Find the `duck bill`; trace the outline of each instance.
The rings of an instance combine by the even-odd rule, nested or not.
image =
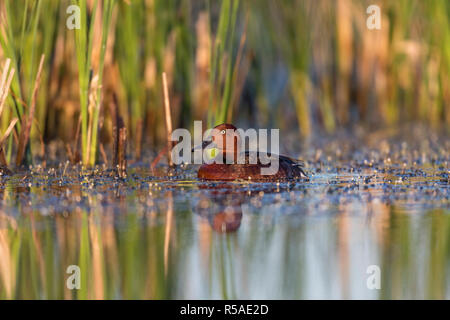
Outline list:
[[[212,140],[208,140],[210,141],[203,141],[201,145],[198,145],[193,148],[192,148],[191,152],[195,152],[193,151],[201,149],[203,150],[204,149],[212,143]]]

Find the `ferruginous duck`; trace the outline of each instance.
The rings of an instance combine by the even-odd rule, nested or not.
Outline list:
[[[200,147],[203,149],[212,144],[217,148],[218,153],[214,160],[218,160],[218,157],[222,157],[221,161],[201,165],[198,171],[198,178],[205,180],[228,181],[239,180],[262,181],[272,181],[289,180],[303,178],[307,178],[306,174],[303,170],[303,161],[294,159],[286,156],[279,155],[254,151],[247,151],[241,152],[240,148],[241,144],[241,138],[239,132],[236,127],[230,124],[222,124],[215,127],[212,132],[211,139],[192,149],[192,151]],[[278,169],[268,174],[263,172],[263,168],[270,168],[274,161],[278,162],[273,166]],[[227,159],[233,159],[232,163],[227,163]],[[265,158],[267,161],[260,161]],[[268,163],[269,159],[272,163]],[[239,156],[241,160],[238,161]]]

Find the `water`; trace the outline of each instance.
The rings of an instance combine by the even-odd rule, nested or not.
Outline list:
[[[127,179],[118,179],[112,172],[103,170],[83,171],[64,163],[45,169],[37,166],[28,171],[1,178],[0,193],[0,298],[59,299],[89,298],[94,299],[159,299],[163,298],[192,299],[316,299],[423,299],[450,298],[450,203],[448,138],[443,141],[433,140],[415,147],[400,142],[383,151],[382,144],[377,150],[361,147],[350,152],[342,142],[337,149],[335,143],[304,151],[310,180],[285,183],[207,183],[196,180],[196,167],[181,168],[168,176],[164,165],[155,173],[139,165],[129,168]],[[72,275],[65,272],[70,265],[80,266],[80,290],[68,290],[67,279]],[[373,272],[372,265],[380,270],[380,289],[372,289],[367,283]]]

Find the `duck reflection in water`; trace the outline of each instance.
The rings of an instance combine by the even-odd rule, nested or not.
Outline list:
[[[218,233],[231,233],[237,231],[241,225],[241,221],[243,216],[242,212],[242,208],[239,206],[228,206],[222,207],[222,211],[210,212],[204,212],[199,211],[200,215],[207,220],[212,229]]]
[[[227,184],[215,184],[211,185],[202,185],[198,188],[206,190],[201,194],[200,199],[194,209],[197,214],[206,220],[212,229],[218,233],[229,233],[236,232],[241,225],[243,214],[242,209],[242,205],[248,202],[250,198],[246,191]]]
[[[243,212],[248,210],[248,205],[252,206],[251,202],[252,198],[261,193],[266,194],[279,192],[283,185],[274,186],[270,185],[260,185],[251,190],[246,185],[223,182],[223,183],[218,182],[213,184],[202,184],[198,187],[203,191],[200,195],[200,200],[194,205],[194,212],[206,220],[212,229],[218,233],[230,233],[235,232],[240,228],[243,216]]]

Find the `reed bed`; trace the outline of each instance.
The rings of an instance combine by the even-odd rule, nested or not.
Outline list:
[[[1,3],[0,62],[3,67],[7,60],[14,71],[1,111],[1,133],[11,132],[4,142],[6,164],[29,165],[35,159],[45,160],[45,147],[53,141],[62,141],[67,146],[68,158],[75,162],[79,160],[88,168],[105,161],[113,153],[114,131],[110,104],[116,99],[118,114],[123,120],[129,140],[127,153],[131,161],[140,161],[144,144],[155,155],[168,140],[164,120],[164,99],[161,75],[165,72],[170,93],[173,126],[192,128],[193,120],[204,120],[210,125],[231,121],[262,127],[298,129],[303,142],[341,129],[368,128],[393,128],[406,122],[422,122],[433,128],[448,130],[450,122],[450,4],[446,1],[376,1],[381,9],[381,30],[368,30],[366,8],[373,2],[348,0],[328,1],[280,1],[242,2],[238,0],[208,1],[95,0],[81,1],[16,1],[6,0]],[[70,14],[65,11],[71,5],[78,5],[80,15],[80,29],[69,30],[65,24]],[[34,92],[42,55],[44,57],[39,88]],[[12,160],[14,151],[18,156]]]

